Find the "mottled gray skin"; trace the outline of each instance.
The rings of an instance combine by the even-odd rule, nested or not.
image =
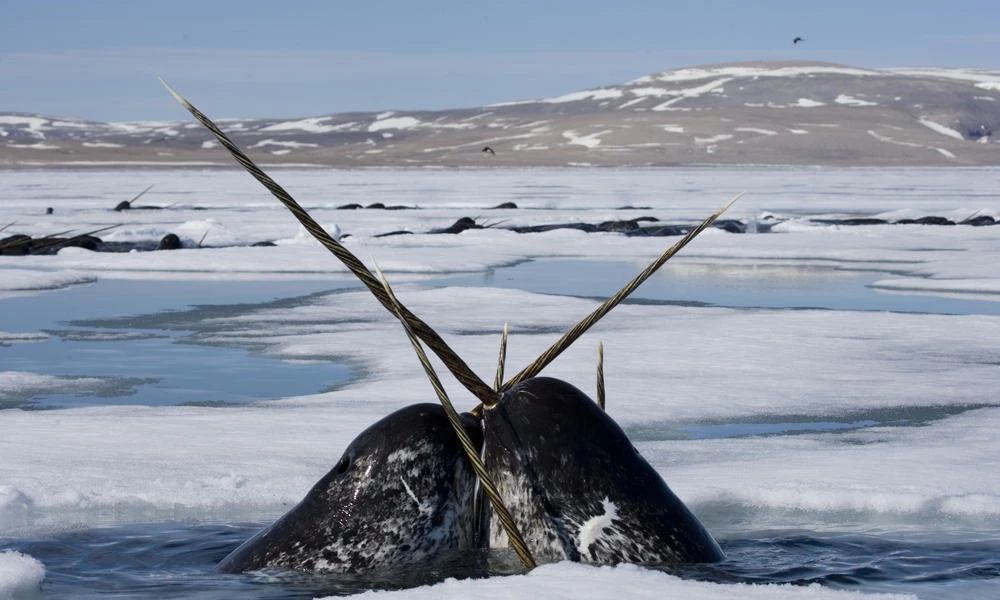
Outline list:
[[[337,465],[319,481],[297,506],[229,554],[217,567],[221,572],[239,572],[271,568],[337,573],[364,574],[460,558],[480,545],[483,520],[477,514],[476,479],[441,406],[433,404],[418,404],[401,409],[370,426],[352,442]],[[473,417],[463,416],[470,438],[481,445],[481,426]]]
[[[633,446],[624,432],[595,402],[573,386],[556,379],[539,377],[524,381],[505,393],[496,407],[485,410],[485,462],[535,559],[541,562],[564,560],[601,564],[629,563],[669,565],[723,560],[724,555],[712,536]],[[507,538],[494,522],[490,534],[492,547],[506,546]]]

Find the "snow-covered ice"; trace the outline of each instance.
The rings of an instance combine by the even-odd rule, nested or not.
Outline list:
[[[436,600],[442,598],[513,599],[551,598],[573,600],[587,600],[621,597],[656,600],[667,597],[694,600],[766,599],[773,600],[913,600],[914,596],[902,594],[883,594],[873,595],[825,589],[816,584],[810,586],[726,584],[707,583],[686,580],[663,573],[646,570],[630,565],[614,567],[595,567],[570,563],[559,563],[551,565],[544,565],[525,575],[494,578],[461,580],[450,579],[436,585],[395,592],[370,591],[353,597],[358,598],[392,600],[396,598],[406,598]]]
[[[1000,317],[996,313],[934,314],[838,309],[788,310],[749,306],[697,306],[649,301],[621,306],[546,370],[592,394],[595,344],[604,341],[609,413],[621,423],[642,453],[711,530],[721,534],[770,528],[852,532],[901,531],[943,536],[965,531],[1000,536],[1000,454],[1000,353]],[[509,321],[508,371],[521,367],[597,304],[592,290],[569,276],[550,275],[551,293],[503,287],[504,268],[536,259],[625,264],[600,282],[613,290],[675,239],[559,231],[521,235],[497,227],[444,236],[421,233],[468,215],[520,225],[622,219],[648,214],[668,223],[694,223],[740,191],[748,191],[727,217],[773,225],[774,233],[738,235],[709,229],[663,269],[676,280],[721,280],[737,299],[744,284],[787,283],[804,290],[821,280],[833,290],[863,274],[875,290],[1000,301],[1000,227],[898,225],[838,226],[811,220],[871,216],[890,221],[932,215],[959,221],[978,215],[1000,218],[995,169],[744,169],[472,171],[283,170],[273,174],[331,231],[343,231],[345,244],[367,263],[378,262],[407,306],[426,320],[487,380],[495,368],[497,331]],[[358,374],[347,385],[321,393],[223,409],[198,406],[105,406],[39,411],[0,409],[0,536],[22,536],[111,523],[266,520],[283,512],[325,473],[356,434],[392,409],[433,397],[399,325],[364,291],[345,290],[272,306],[245,306],[223,314],[207,312],[191,324],[199,343],[252,349],[276,360],[349,360]],[[203,237],[207,248],[115,254],[66,249],[53,256],[0,256],[0,293],[73,294],[57,289],[111,278],[155,280],[344,279],[344,269],[242,171],[94,170],[0,172],[0,222],[36,235],[126,222],[104,239],[135,242],[177,232],[191,247]],[[386,595],[558,595],[567,580],[583,582],[597,597],[608,591],[692,597],[843,598],[857,594],[817,587],[739,586],[695,582],[632,567],[600,569],[557,563],[522,577],[445,583]],[[115,383],[105,378],[36,373],[0,365],[0,398],[62,392],[97,394]],[[57,334],[4,323],[0,352],[18,352]],[[846,427],[757,436],[740,429],[748,424],[781,427],[833,421]],[[170,210],[115,213],[108,209],[152,183],[157,185],[143,200]],[[377,202],[417,207],[419,211],[335,210],[339,204]],[[472,408],[473,400],[446,377],[445,385],[461,409]],[[520,208],[496,212],[487,207],[514,200]],[[376,239],[375,234],[402,229],[416,234]],[[735,427],[736,435],[697,434]],[[624,205],[650,207],[639,212],[617,210]],[[266,239],[275,247],[243,246]],[[474,286],[462,277],[487,277]]]

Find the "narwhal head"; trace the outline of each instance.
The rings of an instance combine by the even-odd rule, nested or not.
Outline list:
[[[458,558],[477,547],[482,527],[475,500],[476,480],[441,406],[433,404],[417,404],[400,409],[365,429],[347,448],[338,462],[291,511],[235,550],[219,564],[220,571],[237,572],[267,568],[280,568],[341,573],[368,573]],[[478,447],[482,442],[481,423],[466,414],[462,419],[466,432]]]

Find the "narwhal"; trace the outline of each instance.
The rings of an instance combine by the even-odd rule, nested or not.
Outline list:
[[[421,498],[392,482],[396,470],[372,467],[360,477],[338,477],[337,466],[294,509],[226,557],[219,567],[231,571],[278,567],[362,573],[409,562],[408,551],[423,560],[465,550],[469,541],[488,537],[490,546],[512,546],[528,569],[540,561],[568,560],[595,563],[679,564],[722,560],[723,554],[713,537],[631,444],[624,432],[598,404],[566,382],[537,376],[548,364],[722,214],[732,201],[676,242],[616,294],[565,333],[556,343],[510,380],[502,384],[502,357],[494,387],[480,379],[432,328],[398,301],[385,280],[380,281],[352,252],[331,236],[281,187],[240,150],[209,118],[167,85],[168,90],[203,125],[208,128],[242,166],[292,212],[299,222],[349,269],[402,324],[438,396],[443,414],[409,406],[375,424],[350,445],[345,456],[365,456],[364,465],[387,464],[393,446],[409,447],[425,436],[434,448],[406,466],[430,472],[419,479],[434,483],[437,512],[468,521],[469,528],[455,520],[430,519],[444,527],[416,527],[404,542],[388,532],[414,526],[415,519],[405,520],[379,507],[352,505],[351,519],[340,518],[346,491],[366,484],[376,490],[395,489],[383,499],[400,511]],[[457,415],[421,348],[423,343],[436,354],[456,379],[482,403],[471,415]],[[488,525],[477,517],[481,498],[467,491],[478,481],[492,508]],[[402,437],[399,425],[424,410],[422,425]],[[420,543],[426,536],[454,539],[448,544]],[[457,442],[439,435],[447,421]],[[443,474],[451,467],[453,478]],[[391,519],[388,529],[381,521]]]
[[[293,509],[230,553],[217,567],[225,573],[277,568],[340,573],[366,573],[405,568],[462,557],[480,547],[484,525],[476,510],[476,479],[441,406],[432,403],[410,405],[389,415],[367,428],[350,444],[339,461]],[[466,415],[461,424],[477,446],[482,442],[482,431],[478,420]]]

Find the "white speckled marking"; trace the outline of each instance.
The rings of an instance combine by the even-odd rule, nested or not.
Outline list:
[[[588,548],[601,536],[605,529],[611,527],[614,519],[618,518],[618,507],[606,497],[602,501],[603,514],[595,516],[589,519],[581,526],[578,534],[577,547],[578,551],[582,554],[586,553]]]
[[[402,476],[399,477],[399,478],[403,485],[407,493],[414,502],[419,509],[421,505],[419,500],[415,494]]]

